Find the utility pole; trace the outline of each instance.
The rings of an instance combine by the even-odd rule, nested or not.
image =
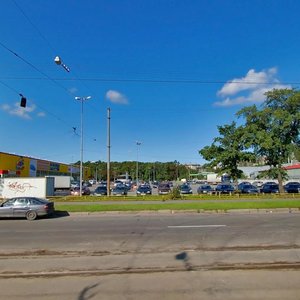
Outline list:
[[[141,144],[141,142],[137,141],[136,140],[137,152],[136,169],[136,184],[138,189],[139,183],[139,154],[138,156],[139,152],[138,153],[139,148],[138,148]]]
[[[81,103],[81,132],[80,153],[80,196],[82,196],[82,188],[83,190],[82,182],[84,178],[83,169],[83,102],[87,100],[91,99],[91,96],[86,96],[88,97],[75,97],[75,99],[80,101]]]
[[[107,196],[110,196],[110,147],[111,149],[110,140],[110,118],[111,120],[110,113],[110,108],[108,108],[107,111]]]

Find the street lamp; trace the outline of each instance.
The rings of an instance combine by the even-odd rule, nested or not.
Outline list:
[[[70,72],[70,68],[64,64],[60,57],[58,56],[56,56],[54,60],[54,61],[57,65],[61,65],[67,72]]]
[[[83,171],[83,102],[87,100],[91,99],[91,96],[86,96],[88,97],[75,97],[75,100],[77,100],[81,101],[81,131],[80,156],[80,196],[82,196],[82,189]]]
[[[139,173],[138,164],[139,158],[138,153],[139,155],[138,149],[139,151],[139,147],[142,143],[138,141],[136,141],[137,150],[137,154],[136,169],[136,184],[138,189],[138,185],[139,179],[138,181]]]

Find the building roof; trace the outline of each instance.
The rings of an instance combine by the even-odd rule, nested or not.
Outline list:
[[[282,167],[286,170],[300,169],[300,163],[295,163],[297,164],[286,166]]]

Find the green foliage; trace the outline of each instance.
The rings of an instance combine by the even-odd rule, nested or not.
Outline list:
[[[235,121],[228,125],[218,127],[220,136],[216,138],[211,146],[207,146],[199,151],[203,158],[210,162],[210,166],[219,169],[220,171],[229,173],[234,178],[239,178],[241,174],[237,167],[240,162],[250,161],[256,157],[262,157],[271,168],[267,174],[273,178],[277,178],[280,186],[280,191],[283,192],[282,182],[287,173],[281,167],[293,153],[299,156],[300,138],[299,132],[300,128],[300,92],[293,89],[275,89],[266,93],[266,99],[260,109],[255,105],[246,107],[240,110],[236,116],[245,118],[245,126],[236,127]]]
[[[283,163],[287,162],[288,158],[300,143],[299,137],[300,123],[300,93],[293,89],[275,89],[266,93],[266,100],[260,110],[255,106],[245,107],[236,114],[245,118],[246,122],[244,129],[247,132],[245,142],[246,147],[252,147],[256,155],[264,158],[266,162],[271,168],[269,175],[278,179],[281,192],[283,192],[282,182],[287,173],[282,168]]]
[[[174,186],[169,195],[169,198],[173,200],[176,199],[181,199],[180,189],[179,186]]]
[[[182,178],[188,178],[189,174],[188,168],[176,161],[172,162],[139,162],[138,166],[139,170],[139,180],[146,181],[152,181],[156,180],[160,181],[175,180]],[[136,178],[136,161],[125,161],[123,162],[111,162],[110,166],[111,180],[113,180],[119,175],[128,173],[134,181]],[[106,162],[96,161],[98,162],[91,162],[89,161],[84,163],[84,166],[87,166],[91,168],[91,173],[94,178],[96,172],[98,179],[106,180],[107,173],[107,169]]]
[[[199,152],[205,160],[210,161],[209,166],[218,170],[219,173],[227,173],[235,180],[242,177],[242,171],[238,169],[239,163],[241,162],[250,161],[256,159],[253,153],[249,151],[245,151],[246,147],[244,141],[245,137],[245,132],[243,127],[237,127],[235,122],[232,122],[230,125],[218,126],[218,130],[220,135],[219,137],[215,138],[211,146],[206,146],[202,149]]]

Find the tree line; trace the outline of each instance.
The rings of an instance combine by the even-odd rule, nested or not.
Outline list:
[[[185,178],[189,178],[189,173],[190,171],[188,167],[176,161],[172,162],[138,162],[138,166],[136,161],[126,161],[122,162],[110,162],[110,180],[115,180],[119,175],[123,175],[127,173],[133,180],[136,180],[137,168],[138,168],[138,177],[139,181],[171,181],[180,179]],[[103,161],[99,161],[93,162],[88,161],[88,162],[83,163],[83,165],[90,168],[92,176],[96,179],[101,180],[107,180],[107,163]]]

